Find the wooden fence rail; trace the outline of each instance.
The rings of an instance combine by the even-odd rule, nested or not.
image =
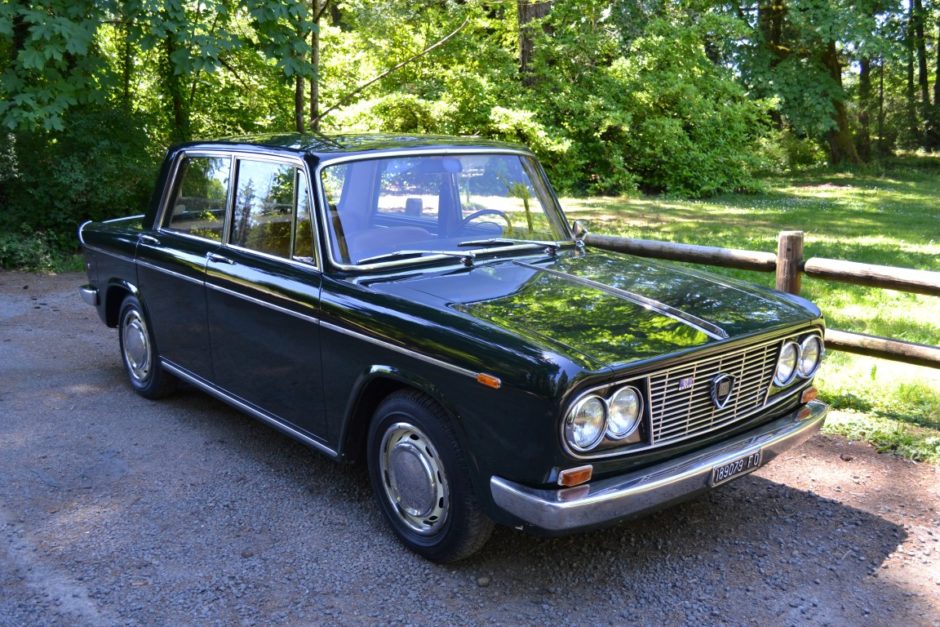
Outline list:
[[[802,275],[848,283],[936,296],[940,296],[940,272],[917,270],[815,257],[803,260],[803,231],[784,231],[779,234],[777,254],[755,251],[683,244],[655,240],[633,239],[587,233],[583,239],[588,245],[634,255],[742,269],[775,273],[777,290],[800,294]],[[940,347],[926,345],[852,332],[827,329],[825,338],[827,348],[936,368],[940,368]]]

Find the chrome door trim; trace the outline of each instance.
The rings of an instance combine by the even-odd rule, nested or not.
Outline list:
[[[339,333],[353,337],[372,344],[380,346],[399,353],[451,371],[461,375],[476,379],[478,373],[455,365],[433,357],[419,353],[411,349],[404,347],[325,321],[320,321],[323,327]]]
[[[138,259],[136,263],[140,266],[156,271],[199,285],[203,285],[204,281],[187,275],[158,266],[149,262]]]
[[[337,457],[337,452],[325,444],[291,426],[277,417],[261,410],[243,401],[236,396],[172,363],[164,358],[161,358],[161,365],[170,373],[202,390],[212,396],[236,408],[298,440],[332,457]]]
[[[216,285],[207,281],[205,287],[234,297],[242,299],[262,307],[269,309],[298,318],[302,320],[316,324],[321,323],[318,318],[277,305],[262,300],[237,291]]]
[[[111,256],[119,259],[126,262],[130,263],[134,263],[135,259],[122,254],[107,250],[94,246],[85,244],[84,247],[86,250]]]

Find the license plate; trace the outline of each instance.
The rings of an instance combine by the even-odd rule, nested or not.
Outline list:
[[[715,486],[728,481],[738,476],[754,470],[760,466],[762,457],[762,451],[757,452],[742,457],[713,468],[710,485]]]

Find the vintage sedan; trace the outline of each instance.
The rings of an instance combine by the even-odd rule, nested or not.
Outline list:
[[[107,325],[119,329],[120,352],[131,387],[147,398],[163,397],[183,380],[337,460],[365,460],[379,506],[396,534],[409,548],[442,563],[464,557],[483,547],[495,523],[548,534],[595,528],[653,510],[743,476],[819,430],[828,408],[816,400],[812,379],[823,356],[823,321],[818,309],[805,299],[671,264],[592,249],[567,221],[537,159],[525,148],[472,138],[290,135],[191,143],[169,149],[147,213],[80,226],[89,282],[80,292]]]

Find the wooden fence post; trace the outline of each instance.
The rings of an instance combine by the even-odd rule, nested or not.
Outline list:
[[[801,278],[801,268],[803,261],[803,231],[783,231],[779,233],[776,268],[776,289],[794,294],[800,294]]]

